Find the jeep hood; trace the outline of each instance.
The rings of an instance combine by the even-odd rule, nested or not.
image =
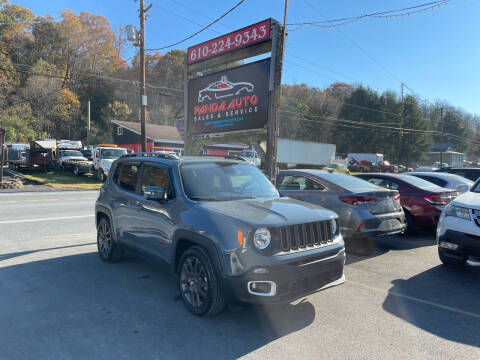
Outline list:
[[[288,198],[281,198],[279,199],[268,199],[240,200],[213,202],[199,202],[199,205],[202,209],[234,218],[254,226],[273,226],[295,224],[319,221],[337,217],[335,213],[324,208],[311,204]]]
[[[78,156],[67,156],[65,157],[61,157],[62,161],[69,160],[80,161],[84,161],[88,160],[84,157]]]

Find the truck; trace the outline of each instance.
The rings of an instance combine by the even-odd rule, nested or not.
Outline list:
[[[361,172],[370,172],[374,171],[387,172],[398,172],[398,167],[389,163],[389,162],[384,160],[383,154],[363,153],[349,153],[347,156],[347,161],[348,167],[350,171]]]
[[[59,140],[57,143],[57,147],[58,165],[63,168],[70,166],[77,161],[87,161],[88,159],[84,157],[81,152],[82,148],[82,144],[81,141],[63,140]]]
[[[105,181],[108,174],[110,170],[112,164],[115,160],[128,153],[127,148],[122,148],[111,146],[107,147],[95,147],[92,153],[93,162],[92,167],[92,171],[97,177],[99,181]]]
[[[277,161],[279,168],[289,168],[293,167],[304,166],[320,168],[333,162],[335,158],[336,145],[332,144],[320,143],[278,138]]]
[[[19,169],[21,167],[26,166],[27,162],[27,152],[29,151],[30,145],[28,144],[4,144],[4,152],[6,153],[6,157],[9,167],[15,170]]]

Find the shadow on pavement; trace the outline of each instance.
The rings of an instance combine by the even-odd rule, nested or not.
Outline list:
[[[49,248],[37,249],[35,250],[16,252],[17,253],[0,254],[0,261],[1,261],[9,259],[16,257],[34,253],[45,251],[57,250],[62,249],[79,247],[91,245],[96,244],[95,242],[90,242],[92,243],[85,243],[73,245]]]
[[[347,259],[346,264],[351,264],[368,259],[380,256],[392,250],[399,250],[397,251],[409,250],[421,247],[431,246],[436,244],[435,235],[435,230],[429,229],[420,229],[409,235],[393,235],[377,236],[372,238],[364,239],[358,242],[353,241],[346,244]]]
[[[315,310],[311,302],[301,302],[294,305],[270,307],[266,309],[249,307],[237,312],[225,311],[211,318],[198,318],[188,312],[178,299],[175,277],[142,260],[131,258],[112,264],[103,263],[96,253],[87,253],[0,268],[0,294],[0,347],[4,358],[29,358],[33,353],[37,359],[48,358],[127,358],[157,358],[234,359],[245,355],[281,337],[309,326],[315,320]]]
[[[389,294],[384,301],[383,306],[384,310],[432,334],[454,342],[480,347],[480,302],[480,267],[452,268],[440,265],[406,280],[400,279],[392,281],[393,287],[389,290]]]

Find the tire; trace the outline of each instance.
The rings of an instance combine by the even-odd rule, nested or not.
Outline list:
[[[411,235],[416,227],[416,225],[411,214],[406,210],[404,208],[405,218],[407,226],[403,233],[405,235]]]
[[[222,288],[218,274],[207,252],[201,247],[195,246],[187,249],[180,258],[178,272],[178,287],[185,307],[192,313],[197,316],[211,316],[223,310],[225,306],[225,301]]]
[[[75,166],[74,166],[73,170],[73,174],[74,176],[78,176],[80,175],[80,171],[78,165],[77,165]]]
[[[97,172],[97,179],[101,182],[105,182],[105,175],[102,169],[99,169]]]
[[[464,256],[459,256],[459,258],[449,257],[451,256],[446,255],[445,251],[440,248],[438,248],[438,254],[441,261],[444,265],[448,266],[457,267],[463,267],[468,259],[468,257]]]
[[[103,217],[100,221],[97,228],[97,245],[98,253],[101,259],[106,262],[114,262],[120,260],[123,255],[123,251],[119,248],[114,239],[113,230],[111,226],[110,222],[107,218]]]

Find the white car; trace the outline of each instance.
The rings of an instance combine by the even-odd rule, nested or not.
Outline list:
[[[480,258],[480,182],[476,182],[471,190],[459,196],[455,199],[442,211],[437,228],[437,237],[438,251],[440,259],[445,265],[460,266],[464,265],[470,257]]]
[[[240,154],[240,156],[250,163],[256,166],[256,167],[260,167],[261,165],[261,160],[256,151],[254,150],[243,150]]]

